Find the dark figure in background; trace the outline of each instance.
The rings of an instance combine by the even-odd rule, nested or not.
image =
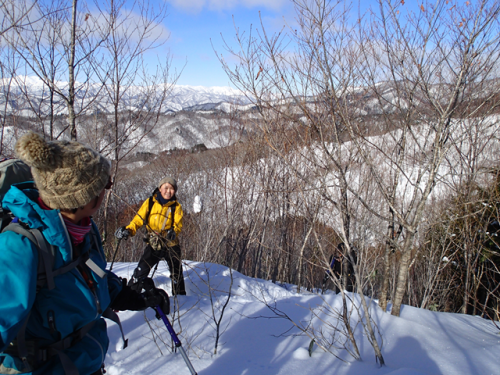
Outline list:
[[[176,196],[177,188],[177,181],[171,177],[165,177],[159,182],[158,187],[148,199],[144,202],[136,215],[128,226],[119,228],[114,235],[119,239],[125,239],[136,234],[138,229],[145,224],[148,232],[146,239],[147,245],[129,283],[133,289],[138,290],[142,289],[141,281],[148,277],[150,271],[161,259],[165,259],[171,272],[172,290],[172,295],[186,295],[182,266],[181,250],[179,243],[178,236],[182,229],[183,217],[182,205],[177,200]]]
[[[335,254],[330,257],[330,267],[326,271],[323,281],[323,290],[325,290],[330,279],[333,282],[335,293],[339,293],[340,289],[332,276],[330,272],[333,271],[333,275],[338,279],[341,284],[345,286],[345,290],[349,292],[353,292],[355,283],[355,279],[354,268],[350,258],[344,254],[346,251],[344,243],[340,243],[337,247]],[[352,260],[356,263],[357,259],[355,252],[353,250],[351,253]]]

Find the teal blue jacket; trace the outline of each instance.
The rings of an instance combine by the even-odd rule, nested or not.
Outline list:
[[[56,342],[92,322],[96,322],[86,336],[64,352],[79,370],[80,375],[92,374],[98,370],[104,361],[109,342],[105,323],[101,315],[121,290],[121,280],[110,271],[102,278],[89,269],[96,286],[95,292],[91,291],[79,270],[75,268],[68,272],[55,277],[55,288],[49,291],[46,286],[36,293],[38,250],[27,238],[11,231],[0,234],[0,352],[4,351],[16,337],[19,330],[29,313],[26,329],[26,340],[31,341],[36,339],[40,347]],[[21,190],[13,186],[4,197],[2,205],[30,227],[40,229],[48,242],[56,247],[54,269],[59,268],[71,262],[73,254],[70,239],[59,210],[44,210],[35,202],[39,192],[35,190]],[[98,230],[93,222],[94,230],[85,237],[81,253],[89,252],[90,258],[103,270],[107,266]],[[63,375],[64,371],[57,354],[28,374],[44,374]],[[7,373],[9,369],[20,369],[24,366],[17,356],[0,353],[0,373]]]

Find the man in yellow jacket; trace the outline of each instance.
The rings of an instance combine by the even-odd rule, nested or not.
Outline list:
[[[133,289],[142,289],[142,281],[148,276],[151,269],[162,259],[166,260],[171,273],[172,295],[186,295],[185,285],[183,276],[181,250],[179,245],[178,236],[182,228],[183,212],[181,204],[177,200],[176,196],[177,188],[177,181],[171,177],[165,177],[159,183],[153,195],[144,202],[136,215],[128,226],[119,228],[114,235],[120,239],[125,239],[136,234],[138,229],[146,223],[146,228],[148,232],[147,245],[129,283]]]

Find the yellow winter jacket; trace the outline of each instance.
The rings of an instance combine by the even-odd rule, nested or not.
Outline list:
[[[162,235],[165,235],[168,230],[172,227],[172,207],[175,203],[175,211],[173,227],[176,234],[176,237],[174,243],[178,245],[178,236],[182,228],[183,216],[183,212],[181,204],[175,200],[162,205],[159,203],[155,196],[144,201],[137,214],[126,228],[130,231],[132,237],[135,235],[138,229],[142,227],[144,223],[142,218],[146,218],[149,205],[149,199],[153,199],[154,203],[151,209],[149,216],[147,230],[149,232],[153,231]]]

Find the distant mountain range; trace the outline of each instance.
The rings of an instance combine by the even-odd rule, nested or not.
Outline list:
[[[161,108],[161,113],[174,112],[185,110],[213,110],[222,103],[233,103],[241,105],[245,105],[249,103],[248,99],[238,90],[228,87],[212,87],[175,85],[164,101]],[[5,106],[7,112],[28,116],[34,111],[44,114],[49,113],[49,88],[38,77],[28,76],[19,76],[12,80],[6,79],[0,80],[0,105]],[[135,86],[126,88],[120,101],[120,110],[141,110],[152,105],[156,105],[163,94],[162,87],[147,88]],[[79,83],[77,87],[77,95],[76,106],[80,108],[88,107],[90,112],[97,111],[107,113],[112,111],[111,101],[106,91],[99,85],[87,85]],[[66,114],[67,110],[65,102],[59,95],[55,95],[54,109],[56,114]],[[66,94],[68,86],[68,82],[56,82],[56,86]],[[30,97],[30,102],[25,98]]]
[[[249,103],[248,99],[239,91],[228,87],[214,87],[190,86],[176,85],[168,99],[168,103],[169,108],[180,110],[213,110],[219,103],[234,103],[242,105]]]
[[[141,160],[141,155],[158,154],[172,150],[188,150],[198,145],[208,148],[224,147],[245,138],[248,129],[232,118],[230,112],[236,109],[244,112],[254,107],[240,91],[227,87],[211,87],[175,85],[170,91],[162,103],[159,117],[153,116],[149,122],[141,123],[138,127],[122,124],[122,132],[126,133],[126,142],[122,144],[122,152],[134,148],[132,160]],[[28,123],[32,122],[38,124],[38,116],[50,115],[50,92],[47,86],[37,77],[24,76],[9,80],[0,80],[0,114],[11,114],[25,117]],[[77,126],[79,137],[83,142],[95,142],[96,133],[105,145],[110,135],[107,123],[100,115],[111,114],[114,110],[109,95],[101,86],[79,84],[76,94],[75,108],[79,114]],[[120,100],[119,112],[130,111],[134,112],[147,111],[152,108],[155,112],[159,107],[158,103],[162,96],[162,88],[128,87]],[[53,124],[54,135],[62,133],[67,125],[64,119],[68,112],[66,103],[60,95],[55,95],[52,106],[55,115],[62,115]],[[7,155],[11,151],[19,134],[27,130],[25,125],[7,123],[4,128],[3,146]],[[67,92],[68,86],[67,82],[57,82],[57,86],[63,93]],[[99,115],[98,121],[94,115]]]
[[[136,127],[125,123],[121,125],[126,142],[121,145],[123,151],[132,150],[139,162],[141,155],[156,154],[173,150],[189,150],[200,144],[209,149],[224,147],[244,140],[257,128],[260,119],[257,108],[239,91],[228,87],[178,86],[173,87],[162,103],[159,116],[154,116],[151,123],[142,123]],[[391,122],[382,121],[379,117],[382,113],[387,114],[397,110],[402,111],[408,103],[408,98],[399,96],[399,92],[394,83],[381,83],[372,88],[352,87],[346,96],[339,100],[344,100],[352,115],[365,120],[361,123],[367,134],[378,135],[394,129],[389,127]],[[33,118],[34,113],[45,115],[50,113],[48,87],[37,77],[18,77],[10,82],[6,80],[0,81],[0,111]],[[88,135],[88,141],[95,137],[97,129],[103,142],[111,136],[106,129],[108,122],[96,115],[113,113],[114,109],[107,93],[102,87],[94,85],[78,85],[76,107],[86,109],[83,115],[79,115],[78,133],[84,140],[89,128],[94,130]],[[129,87],[120,99],[120,113],[146,111],[152,107],[157,108],[162,92],[161,88]],[[283,112],[293,113],[297,120],[307,122],[300,105],[293,101],[297,99],[312,106],[325,102],[324,96],[319,95],[283,99],[276,103],[277,107],[283,106]],[[67,111],[67,107],[62,97],[55,95],[54,112],[62,116],[54,122],[54,135],[64,132],[67,125],[63,118]],[[5,126],[3,143],[9,147],[14,144],[19,125]],[[421,107],[422,114],[426,111],[425,96],[416,89],[412,104]],[[434,90],[442,90],[442,98],[448,95],[447,86],[436,86]],[[67,90],[67,83],[58,82],[56,86],[63,90]]]

